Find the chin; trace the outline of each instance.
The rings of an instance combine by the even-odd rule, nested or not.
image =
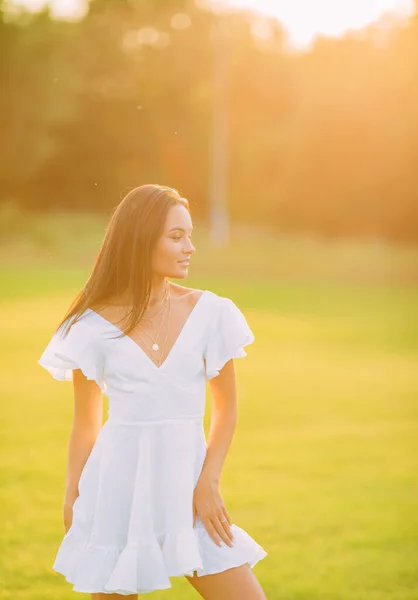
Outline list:
[[[188,275],[188,273],[187,271],[183,271],[176,275],[174,277],[178,279],[186,279]]]
[[[180,266],[179,268],[175,269],[171,276],[172,277],[179,279],[183,279],[187,278],[188,274],[188,268],[185,268]]]
[[[169,279],[186,279],[188,276],[188,269],[179,267],[181,268],[175,269],[177,268],[172,268],[172,270],[167,269],[165,270],[161,270],[160,273],[165,277]]]

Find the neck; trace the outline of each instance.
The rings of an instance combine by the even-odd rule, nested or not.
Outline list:
[[[166,278],[160,278],[157,280],[153,280],[151,286],[149,301],[146,309],[146,313],[149,309],[151,311],[157,307],[161,305],[166,291],[168,292],[170,283]],[[130,294],[126,293],[122,295],[117,297],[113,297],[110,304],[120,306],[132,306],[132,298]]]
[[[147,309],[152,309],[159,306],[163,300],[164,297],[167,291],[168,294],[169,282],[166,278],[161,278],[153,281],[151,287],[150,295],[147,307]]]

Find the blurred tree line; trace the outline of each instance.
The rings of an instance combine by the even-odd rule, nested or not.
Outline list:
[[[0,165],[0,202],[12,202],[28,210],[68,209],[109,210],[131,187],[153,181],[177,187],[190,201],[194,216],[203,217],[207,213],[212,135],[213,79],[213,29],[216,19],[227,19],[228,48],[225,54],[228,69],[229,143],[229,203],[231,218],[268,225],[283,232],[312,232],[326,236],[350,235],[417,242],[418,236],[418,18],[383,30],[382,23],[340,39],[319,38],[309,52],[288,52],[285,33],[276,19],[258,18],[246,11],[215,14],[195,0],[91,0],[87,16],[78,21],[52,20],[47,9],[39,14],[15,13],[0,0],[0,29],[2,84],[0,103],[2,158]]]

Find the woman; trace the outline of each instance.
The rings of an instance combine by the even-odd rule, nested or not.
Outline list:
[[[219,491],[220,473],[233,435],[236,419],[236,392],[233,359],[247,354],[242,348],[255,340],[243,314],[231,300],[213,293],[172,284],[168,278],[185,278],[194,248],[191,238],[192,226],[188,203],[176,190],[160,185],[144,185],[129,192],[113,212],[92,272],[83,291],[76,298],[38,361],[56,379],[74,381],[74,420],[69,442],[67,477],[64,502],[65,534],[52,567],[73,584],[73,591],[90,593],[93,599],[136,597],[140,594],[172,587],[169,578],[184,575],[205,600],[266,600],[251,567],[268,554],[253,538],[232,522]],[[203,424],[206,382],[210,381],[214,407],[208,446],[205,439]],[[102,393],[109,397],[108,419],[102,427]]]

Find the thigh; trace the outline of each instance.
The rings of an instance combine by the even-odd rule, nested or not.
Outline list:
[[[137,600],[138,598],[138,594],[127,595],[103,593],[92,593],[91,595],[91,599],[94,600],[122,600],[120,599],[129,600]]]
[[[214,574],[201,576],[194,575],[193,577],[185,576],[189,583],[194,587],[204,600],[267,600],[262,588],[249,564],[246,564]]]

